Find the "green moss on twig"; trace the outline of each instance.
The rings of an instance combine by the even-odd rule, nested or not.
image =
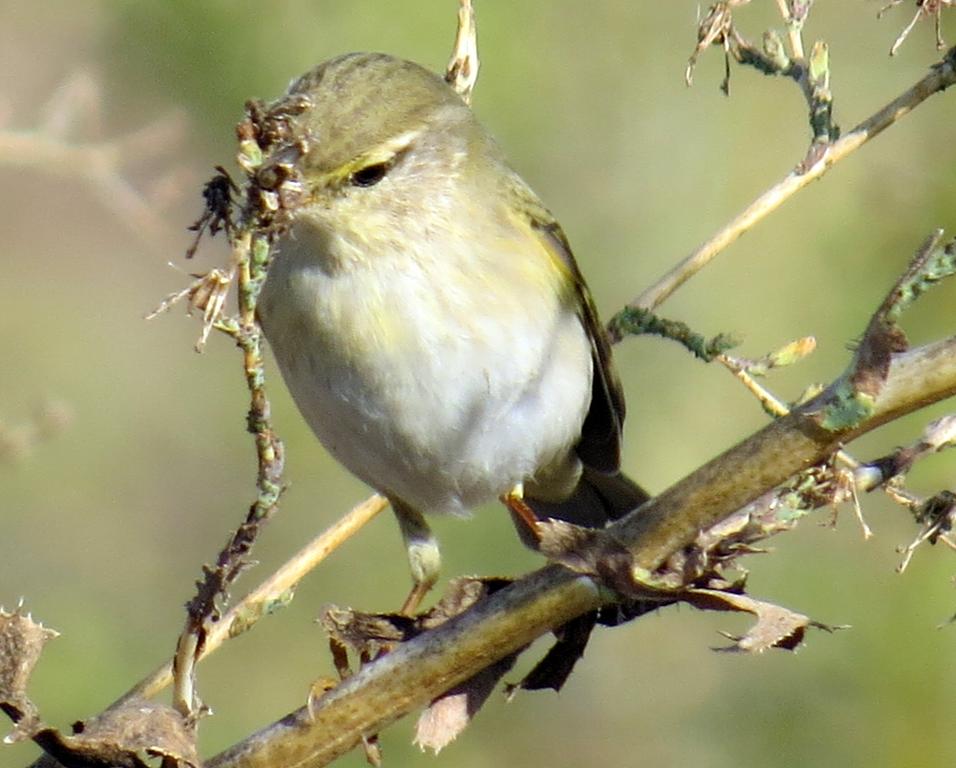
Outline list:
[[[709,339],[695,332],[685,323],[660,317],[649,310],[629,307],[617,313],[608,324],[608,333],[615,343],[626,336],[647,334],[660,336],[678,342],[699,359],[709,363],[719,355],[737,346],[741,342],[731,334],[721,333]]]

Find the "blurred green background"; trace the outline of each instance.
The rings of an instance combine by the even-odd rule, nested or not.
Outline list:
[[[67,404],[73,420],[20,458],[0,463],[0,601],[9,607],[22,595],[30,611],[63,634],[47,650],[30,688],[46,719],[60,726],[96,712],[171,653],[199,565],[213,557],[253,497],[254,456],[244,425],[246,401],[238,353],[216,336],[201,357],[191,350],[200,325],[180,310],[148,323],[142,316],[196,271],[223,261],[223,242],[205,243],[195,265],[181,259],[200,206],[199,188],[217,163],[231,165],[234,126],[248,97],[277,97],[292,78],[327,57],[349,50],[380,49],[443,69],[454,32],[455,0],[327,0],[111,2],[6,0],[0,7],[0,111],[6,131],[28,131],[65,100],[63,82],[86,76],[102,106],[66,123],[68,141],[104,141],[178,113],[185,129],[170,141],[136,149],[126,177],[141,191],[166,178],[167,204],[150,209],[157,229],[117,211],[122,199],[60,169],[28,166],[33,154],[0,157],[0,323],[6,347],[0,377],[0,420],[15,429],[50,398]],[[921,550],[904,576],[894,574],[898,547],[917,533],[905,514],[874,494],[864,508],[877,536],[867,543],[846,509],[835,532],[811,520],[775,543],[775,554],[749,559],[751,592],[851,630],[830,636],[815,631],[799,653],[774,652],[753,658],[712,652],[721,631],[743,632],[744,620],[673,609],[596,637],[562,693],[495,695],[465,734],[436,759],[411,747],[412,717],[383,733],[387,765],[496,765],[907,766],[955,764],[952,705],[956,702],[956,626],[936,628],[956,611],[955,558],[943,547]],[[735,69],[730,100],[718,91],[724,63],[718,49],[704,55],[691,90],[683,84],[684,65],[695,42],[696,1],[484,2],[478,4],[481,71],[474,107],[521,171],[561,219],[605,317],[624,304],[802,158],[809,136],[803,100],[794,85]],[[786,205],[671,299],[662,310],[707,334],[734,330],[745,338],[740,354],[757,356],[805,334],[816,334],[820,348],[808,361],[771,379],[771,386],[787,398],[840,372],[872,309],[932,227],[956,228],[956,93],[935,98]],[[208,755],[303,703],[312,679],[333,673],[324,638],[313,620],[327,602],[381,611],[397,606],[407,590],[406,562],[394,522],[384,514],[302,585],[292,606],[222,650],[200,668],[200,691],[216,715],[202,722],[202,751]],[[699,364],[671,343],[638,338],[616,350],[629,400],[625,468],[655,493],[766,422],[757,404],[724,370]],[[805,37],[830,42],[836,119],[847,129],[916,81],[937,58],[930,22],[918,26],[895,60],[886,51],[913,11],[912,2],[876,21],[877,3],[844,1],[815,6]],[[300,421],[274,373],[275,418],[287,446],[290,490],[255,554],[260,563],[238,586],[247,588],[368,491],[332,462]],[[437,520],[447,574],[521,574],[542,562],[520,546],[502,510],[489,508],[470,521]],[[904,322],[916,343],[954,333],[956,285],[931,293]],[[862,459],[914,440],[926,422],[953,407],[946,402],[853,445]],[[954,456],[943,454],[920,464],[910,480],[924,494],[954,484]],[[739,26],[753,39],[778,21],[775,3],[765,0],[738,11]],[[0,751],[3,765],[23,765],[36,751],[24,744]],[[512,681],[547,647],[542,641],[520,662]],[[340,764],[364,765],[355,752]]]

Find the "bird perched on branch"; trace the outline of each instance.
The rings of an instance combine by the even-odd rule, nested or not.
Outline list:
[[[259,318],[292,396],[319,440],[342,465],[391,500],[407,547],[414,586],[402,610],[412,612],[439,574],[440,554],[424,515],[463,514],[485,501],[501,498],[517,520],[522,538],[533,547],[538,517],[556,517],[581,525],[600,526],[637,506],[646,495],[619,471],[624,397],[594,304],[559,224],[503,157],[502,152],[458,94],[442,78],[416,64],[386,55],[357,53],[328,60],[293,83],[286,95],[267,109],[284,123],[258,174],[271,181],[290,178],[296,192],[258,303]]]

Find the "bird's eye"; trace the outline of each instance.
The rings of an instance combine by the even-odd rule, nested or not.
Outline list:
[[[389,164],[383,162],[371,164],[357,170],[351,174],[350,180],[353,185],[361,187],[370,187],[375,185],[383,179],[389,169]]]

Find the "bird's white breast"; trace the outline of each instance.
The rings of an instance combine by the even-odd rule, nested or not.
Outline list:
[[[347,235],[330,236],[300,226],[281,242],[260,299],[260,316],[284,377],[299,409],[325,447],[353,473],[382,492],[423,512],[462,512],[496,497],[566,455],[576,442],[589,402],[592,376],[590,346],[572,301],[559,289],[560,274],[525,258],[528,243],[489,237],[485,249],[474,242],[448,236],[416,255],[378,243],[378,252],[368,256],[367,244]]]

